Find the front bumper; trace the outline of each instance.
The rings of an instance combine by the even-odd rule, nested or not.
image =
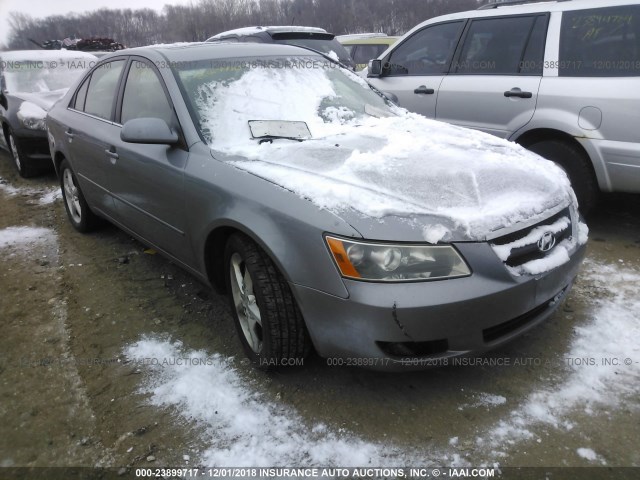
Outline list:
[[[571,287],[585,253],[585,246],[579,247],[571,256],[570,261],[543,275],[517,277],[510,274],[487,243],[462,243],[455,246],[476,270],[470,277],[440,281],[388,284],[344,280],[350,298],[344,299],[295,284],[291,285],[302,312],[315,347],[320,356],[330,359],[341,359],[333,364],[357,365],[382,370],[399,370],[424,368],[436,363],[431,360],[467,355],[485,351],[509,341],[546,319],[555,311]],[[429,359],[422,363],[415,359]]]
[[[43,166],[48,165],[52,165],[50,150],[46,131],[36,130],[32,130],[23,128],[14,132],[21,153],[23,157],[34,164]]]

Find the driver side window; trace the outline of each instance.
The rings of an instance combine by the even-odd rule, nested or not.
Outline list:
[[[459,38],[463,23],[459,21],[430,26],[415,33],[398,47],[392,53],[385,68],[388,75],[432,75],[441,74],[446,72],[456,47]]]
[[[121,123],[123,124],[132,119],[141,118],[159,118],[165,121],[169,126],[173,125],[174,114],[173,109],[166,96],[160,79],[149,64],[139,61],[133,61],[130,68],[125,86],[121,115]]]

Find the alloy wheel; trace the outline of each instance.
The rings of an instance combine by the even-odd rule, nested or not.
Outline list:
[[[230,263],[230,272],[231,286],[233,301],[242,331],[251,349],[258,354],[262,350],[263,338],[262,320],[260,310],[257,304],[253,286],[253,280],[241,255],[237,252],[232,255]]]

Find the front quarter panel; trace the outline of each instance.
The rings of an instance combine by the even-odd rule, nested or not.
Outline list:
[[[259,244],[272,258],[288,281],[344,298],[349,295],[325,244],[323,234],[327,232],[348,237],[360,237],[359,233],[337,216],[286,190],[265,180],[212,157],[206,144],[194,145],[185,177],[185,186],[189,228],[200,259],[198,269],[202,272],[206,272],[205,257],[206,239],[216,228],[229,227],[242,231]],[[213,256],[223,255],[224,251],[215,251]]]

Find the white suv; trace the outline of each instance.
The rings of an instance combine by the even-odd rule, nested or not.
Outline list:
[[[587,210],[596,202],[599,190],[640,193],[640,2],[629,0],[560,0],[529,4],[525,1],[491,4],[477,10],[433,18],[415,27],[376,60],[370,62],[367,78],[375,87],[396,97],[400,105],[429,117],[467,127],[475,128],[519,143],[562,166],[570,177],[583,211]]]

